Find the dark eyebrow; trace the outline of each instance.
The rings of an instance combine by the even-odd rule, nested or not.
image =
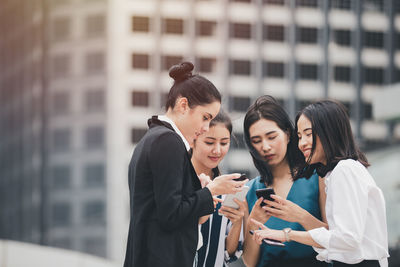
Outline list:
[[[307,128],[302,131],[305,132],[309,130],[312,130],[312,128]]]
[[[268,132],[264,135],[269,135],[275,133],[277,132],[274,130],[269,132]]]

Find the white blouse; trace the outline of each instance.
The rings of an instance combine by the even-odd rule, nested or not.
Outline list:
[[[328,262],[333,260],[349,264],[355,264],[365,260],[379,260],[381,266],[388,267],[388,244],[385,203],[382,191],[377,186],[371,175],[360,162],[350,159],[340,161],[332,171],[326,175],[325,180],[327,197],[326,202],[326,213],[329,230],[322,227],[308,231],[315,242],[321,245],[324,249],[313,247],[318,254],[317,259]]]

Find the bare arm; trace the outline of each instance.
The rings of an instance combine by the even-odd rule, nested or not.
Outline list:
[[[225,242],[225,246],[228,253],[231,256],[236,252],[238,247],[243,220],[246,214],[248,214],[247,201],[241,201],[234,199],[235,202],[239,205],[239,209],[235,209],[225,206],[221,206],[219,213],[223,215],[229,219],[232,224],[232,227],[229,232],[226,238]]]
[[[305,230],[310,230],[316,228],[323,227],[327,228],[328,226],[326,223],[318,219],[311,214],[306,210],[302,208],[296,204],[277,195],[270,195],[276,201],[272,201],[264,200],[267,205],[262,208],[267,211],[270,216],[273,216],[289,222],[297,222],[301,224]]]
[[[249,232],[251,230],[255,230],[259,229],[257,225],[253,222],[252,218],[265,223],[270,217],[260,206],[262,201],[262,197],[255,202],[255,203],[251,213],[248,218],[244,233],[244,246],[242,258],[247,267],[251,266],[255,266],[257,265],[260,253],[260,245],[255,242]]]
[[[254,231],[254,236],[253,238],[256,243],[261,244],[262,240],[266,238],[277,240],[283,242],[287,241],[284,232],[281,230],[276,230],[267,228],[266,226],[259,222],[253,220],[253,223],[258,227],[262,229],[263,230],[258,230]],[[314,241],[311,236],[307,231],[291,231],[288,235],[290,241],[296,241],[296,242],[315,247],[322,248],[319,244]]]

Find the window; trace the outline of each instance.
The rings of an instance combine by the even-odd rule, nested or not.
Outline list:
[[[143,54],[133,54],[132,57],[132,67],[135,69],[149,69],[149,55]]]
[[[230,64],[230,74],[239,75],[251,75],[251,62],[247,60],[231,60],[229,66]]]
[[[72,248],[71,244],[71,240],[68,238],[56,238],[58,239],[54,239],[51,243],[52,246],[65,249],[70,249]]]
[[[352,68],[349,66],[335,66],[334,69],[334,80],[336,81],[345,82],[349,82],[351,81],[352,73]]]
[[[69,226],[71,223],[71,207],[69,203],[57,203],[52,205],[52,225],[55,226]]]
[[[65,115],[69,112],[70,102],[70,98],[68,92],[56,92],[53,94],[52,109],[52,114],[55,115]]]
[[[97,237],[93,237],[91,238],[86,238],[84,241],[84,245],[83,249],[86,253],[94,255],[105,258],[106,256],[106,245],[104,244],[108,243],[104,240],[104,238]]]
[[[70,188],[71,186],[71,171],[70,166],[65,165],[61,165],[59,166],[54,166],[52,169],[52,188],[56,190],[65,190]]]
[[[201,73],[209,73],[213,72],[214,68],[215,68],[216,60],[215,58],[197,58],[196,61],[197,70]]]
[[[233,96],[231,97],[230,98],[230,104],[231,108],[233,111],[246,112],[247,110],[250,105],[250,97]]]
[[[70,57],[67,56],[69,55],[58,55],[54,57],[52,61],[52,74],[54,78],[66,78],[70,73]]]
[[[101,163],[93,163],[95,164],[90,164],[85,167],[85,187],[90,188],[95,188],[104,187],[105,183],[105,169],[103,164]]]
[[[132,106],[144,107],[148,107],[149,105],[149,92],[143,91],[133,91],[132,94]]]
[[[251,24],[243,23],[230,23],[230,37],[233,38],[247,39],[251,39]]]
[[[104,35],[105,31],[105,16],[101,14],[97,14],[99,15],[92,15],[87,17],[86,20],[86,35],[89,37],[99,37]]]
[[[147,131],[147,129],[139,128],[133,128],[131,131],[131,140],[133,144],[134,144],[138,143],[143,136],[144,136]]]
[[[384,33],[382,32],[365,31],[364,34],[364,45],[365,47],[378,48],[383,48],[384,46]]]
[[[164,24],[163,32],[169,34],[183,34],[184,30],[184,24],[182,19],[163,19],[163,26]]]
[[[372,67],[364,67],[364,79],[365,83],[370,84],[377,84],[377,85],[385,83],[384,82],[384,71],[382,68]]]
[[[263,30],[263,38],[264,40],[279,41],[284,41],[285,39],[285,27],[282,25],[264,25]]]
[[[89,112],[95,112],[102,111],[105,109],[104,96],[104,91],[100,89],[95,89],[97,90],[90,90],[86,91],[85,96],[86,111]]]
[[[331,8],[338,9],[350,10],[352,6],[351,5],[351,0],[332,0],[328,2],[332,3],[331,4]]]
[[[70,19],[68,18],[58,18],[53,21],[52,36],[52,40],[55,41],[64,41],[68,39],[70,35]]]
[[[150,26],[150,20],[148,17],[138,16],[133,16],[132,19],[132,30],[135,32],[149,32]]]
[[[59,7],[68,5],[70,2],[70,0],[53,0],[49,3],[51,3],[52,8],[57,8]]]
[[[335,43],[342,46],[350,46],[351,44],[351,34],[350,30],[334,30],[333,32]]]
[[[318,78],[318,66],[315,64],[298,64],[298,76],[300,79],[313,80],[317,80]]]
[[[363,112],[363,118],[367,120],[371,120],[373,118],[372,113],[372,105],[371,103],[363,102],[362,106]]]
[[[263,0],[264,5],[265,4],[278,5],[285,5],[285,0]]]
[[[105,65],[104,60],[104,54],[101,52],[93,52],[86,55],[86,73],[89,74],[98,74],[103,72],[104,70]]]
[[[96,149],[103,148],[104,144],[104,130],[102,126],[91,126],[86,129],[86,134],[85,132],[86,140],[86,148],[89,149]]]
[[[384,0],[364,0],[363,2],[362,0],[363,8],[366,11],[378,12],[382,12],[384,9]]]
[[[70,149],[71,135],[70,129],[58,129],[53,131],[53,150],[56,152],[66,152]]]
[[[92,201],[85,203],[83,211],[83,217],[86,224],[90,224],[91,225],[95,224],[100,225],[105,223],[105,205],[103,201],[99,200],[95,201]]]
[[[165,56],[162,56],[162,69],[166,71],[168,71],[172,66],[180,63],[181,61],[182,63],[183,57],[181,56],[174,56],[169,55]]]
[[[216,31],[217,23],[213,21],[197,21],[196,24],[196,35],[199,36],[211,36],[215,35]]]
[[[285,73],[285,64],[281,62],[264,62],[263,67],[263,76],[266,77],[266,76],[271,77],[284,77]]]
[[[318,0],[296,0],[296,4],[297,6],[314,7],[318,7]]]
[[[303,27],[298,27],[297,30],[297,41],[301,43],[317,43],[318,41],[318,30],[317,28]]]

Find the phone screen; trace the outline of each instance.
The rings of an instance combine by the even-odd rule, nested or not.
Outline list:
[[[235,181],[242,181],[246,179],[247,179],[247,178],[246,174],[240,174],[242,175],[238,178],[232,179]]]
[[[274,200],[270,195],[275,193],[273,188],[262,188],[264,189],[260,189],[256,190],[256,194],[257,198],[263,197],[262,198],[270,201],[274,201]],[[261,202],[261,206],[264,206],[267,205],[263,202]]]

